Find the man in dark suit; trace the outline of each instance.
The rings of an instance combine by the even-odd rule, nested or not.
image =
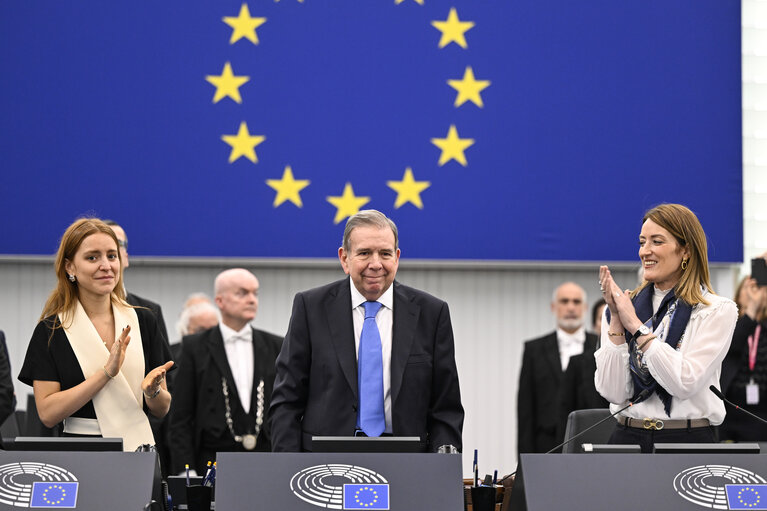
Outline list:
[[[164,337],[166,342],[168,342],[168,335],[166,326],[160,305],[157,303],[129,292],[126,290],[126,301],[131,305],[144,307],[152,311],[156,317],[160,330]],[[126,269],[130,266],[128,252],[127,253],[128,241],[127,236],[123,228],[113,220],[103,220],[110,227],[117,237],[119,246],[121,263],[121,271],[123,274],[123,282],[125,282],[124,274]]]
[[[377,211],[367,209],[348,219],[338,256],[344,271],[350,278],[296,294],[288,331],[276,365],[277,374],[271,403],[272,447],[274,451],[310,451],[312,436],[392,435],[420,437],[425,451],[451,451],[460,449],[464,412],[461,403],[458,378],[454,357],[454,341],[447,303],[427,294],[394,281],[400,254],[395,223]],[[370,362],[369,357],[377,358],[377,364]],[[365,314],[370,306],[376,312]],[[370,345],[371,334],[377,343]],[[369,385],[378,390],[371,393]]]
[[[587,308],[585,291],[576,283],[568,282],[561,285],[555,290],[551,306],[557,322],[557,330],[545,336],[525,342],[522,366],[518,391],[518,453],[538,453],[547,452],[561,442],[565,419],[562,415],[561,396],[564,372],[572,356],[590,352],[593,356],[598,336],[586,332],[584,326],[584,318]]]
[[[215,301],[221,313],[221,322],[212,328],[183,338],[179,368],[175,377],[169,435],[173,473],[180,473],[188,463],[200,476],[205,470],[206,462],[215,460],[216,452],[270,451],[271,447],[266,418],[274,380],[274,363],[282,342],[282,338],[249,326],[257,314],[259,284],[257,278],[246,269],[229,269],[218,275],[215,282]]]

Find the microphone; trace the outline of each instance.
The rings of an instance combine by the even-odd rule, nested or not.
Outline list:
[[[648,388],[642,391],[635,400],[631,402],[626,406],[599,421],[568,439],[545,453],[546,454],[551,454],[593,429],[610,419],[614,418],[619,414],[635,404],[642,401],[648,397],[649,397],[653,390]],[[515,475],[517,471],[515,471],[503,477],[499,482],[501,482]]]
[[[767,420],[764,419],[745,409],[726,399],[719,389],[718,389],[713,385],[709,386],[709,390],[713,393],[720,399],[734,408],[743,412],[755,418],[763,423],[767,424]]]

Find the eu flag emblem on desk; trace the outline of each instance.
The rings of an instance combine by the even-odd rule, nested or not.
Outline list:
[[[745,485],[725,485],[729,509],[767,509],[767,484],[747,484]]]
[[[76,506],[78,488],[79,482],[34,482],[31,497],[30,507],[35,508],[75,508]]]
[[[347,510],[366,509],[389,510],[389,484],[345,484],[344,488],[343,509]]]

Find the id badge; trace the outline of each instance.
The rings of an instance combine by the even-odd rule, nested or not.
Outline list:
[[[751,380],[746,386],[746,403],[749,405],[759,405],[759,385],[755,383]]]

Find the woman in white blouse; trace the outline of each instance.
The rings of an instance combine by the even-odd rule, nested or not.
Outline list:
[[[601,332],[601,348],[595,353],[596,363],[595,385],[598,392],[609,401],[613,412],[631,403],[635,404],[617,416],[618,424],[610,439],[612,444],[639,444],[644,452],[652,452],[654,442],[716,442],[716,433],[713,427],[721,423],[725,415],[724,403],[708,389],[712,385],[718,388],[722,362],[728,350],[737,318],[737,307],[731,300],[714,294],[710,283],[705,232],[695,214],[686,207],[676,204],[662,204],[645,213],[639,238],[639,255],[645,279],[637,289],[624,291],[615,283],[607,266],[600,266],[600,286],[607,305]]]

